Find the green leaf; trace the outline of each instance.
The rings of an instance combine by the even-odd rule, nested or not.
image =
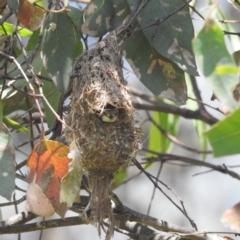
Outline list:
[[[211,146],[212,146],[213,150],[214,157],[218,157],[236,154],[240,154],[240,149],[239,145],[240,141],[240,127],[239,129],[240,121],[240,109],[239,109],[234,112],[225,118],[221,121],[217,123],[209,130],[205,133],[210,142]]]
[[[170,151],[172,147],[172,142],[160,132],[160,130],[156,127],[154,123],[152,123],[150,127],[150,134],[148,148],[150,150],[161,153],[166,153]],[[180,118],[176,115],[158,112],[154,111],[152,117],[154,121],[170,134],[174,136],[176,135],[178,130],[179,124],[178,125],[179,119]],[[148,153],[147,156],[150,157],[155,156],[154,154]]]
[[[78,56],[83,52],[83,47],[81,41],[79,41],[75,46],[75,48],[73,58],[74,59]]]
[[[238,76],[230,74],[222,75],[218,75],[216,71],[217,67],[222,65],[235,66],[234,62],[227,50],[224,40],[223,34],[221,29],[210,19],[204,26],[196,38],[193,42],[194,51],[200,67],[203,73],[207,80],[210,84],[215,94],[219,100],[221,102],[231,111],[237,108],[238,105],[234,99],[231,91],[234,86],[238,84]]]
[[[80,9],[69,6],[68,5],[68,9],[72,10],[66,14],[68,15],[66,16],[70,16],[69,17],[74,24],[77,29],[80,30],[81,30],[81,27],[83,23],[83,11],[80,10]]]
[[[111,31],[116,29],[122,24],[126,17],[130,15],[131,11],[128,4],[127,0],[113,0],[113,4],[114,10],[115,11],[114,15],[111,20]]]
[[[199,140],[200,145],[202,150],[205,151],[207,150],[208,144],[206,136],[205,137],[204,132],[207,128],[206,123],[203,122],[199,120],[193,120],[193,124],[197,133]],[[208,154],[204,153],[202,155],[204,161],[206,159],[207,155]]]
[[[187,99],[187,88],[186,88],[184,72],[174,63],[164,57],[157,52],[149,42],[141,31],[137,31],[124,43],[123,47],[125,51],[125,57],[128,62],[132,68],[134,72],[141,82],[151,91],[156,95],[160,95],[160,97],[166,98],[174,102],[179,105],[185,104]],[[141,49],[141,51],[138,50]]]
[[[20,93],[21,92],[16,91],[16,94],[15,94],[10,97],[3,100],[2,99],[3,112],[3,116],[6,116],[10,118],[16,121],[18,121],[18,119],[16,119],[12,118],[11,113],[12,113],[19,110],[19,112],[21,111],[23,112],[28,110],[28,106],[26,104],[26,100],[24,94]],[[33,98],[30,98],[30,103],[31,105],[35,104],[35,102]],[[11,115],[9,116],[6,115]]]
[[[15,121],[6,117],[3,118],[4,125],[5,123],[8,128],[13,128],[11,129],[17,130],[21,132],[29,132],[29,130]]]
[[[68,89],[72,67],[74,52],[76,44],[80,42],[80,37],[74,26],[68,16],[64,13],[60,13],[58,14],[50,14],[45,24],[44,35],[42,45],[42,58],[44,66],[49,76],[61,92],[65,93]]]
[[[6,126],[1,122],[0,123],[0,195],[4,197],[10,201],[11,199],[12,194],[15,189],[15,153],[13,144],[11,138],[11,136]]]
[[[240,67],[240,50],[235,52],[234,51],[233,56],[234,60],[237,66]]]
[[[206,151],[208,146],[208,144],[206,136],[203,134],[207,127],[206,123],[202,122],[203,121],[193,119],[192,121],[198,136],[199,141],[201,149],[204,151]],[[196,99],[196,97],[193,91],[191,82],[188,74],[184,74],[186,75],[186,80],[188,91],[188,96],[194,99]],[[187,102],[188,109],[195,110],[198,108],[198,105],[196,101],[189,99]],[[204,161],[206,158],[207,154],[203,153],[202,156]]]
[[[40,29],[39,29],[35,31],[34,31],[28,42],[26,49],[28,51],[33,51],[35,48],[39,38],[40,33]]]
[[[1,100],[0,103],[0,122],[3,122],[3,105]]]
[[[223,20],[229,20],[229,18],[226,14],[225,15],[226,11],[224,7],[222,11],[221,5],[222,4],[216,4],[215,0],[211,0],[207,2],[206,1],[207,7],[205,7],[205,9],[207,12],[206,16],[207,15],[208,15],[210,11],[212,17],[215,21],[218,20],[222,21]],[[239,49],[240,42],[239,40],[239,36],[231,34],[227,34],[227,37],[230,41],[233,49],[235,50]],[[221,27],[222,31],[234,32],[237,30],[234,28],[234,24],[230,23],[227,21],[223,24],[221,24]],[[214,11],[211,10],[214,8]]]
[[[92,0],[84,10],[84,13],[85,21],[82,26],[82,32],[90,36],[96,37],[100,37],[104,35],[108,32],[111,27],[111,26],[110,22],[115,13],[112,0]]]
[[[180,7],[183,3],[183,1],[175,0],[167,1],[151,0],[143,9],[139,14],[138,19],[140,26],[144,28],[143,31],[149,42],[160,54],[174,62],[184,71],[192,75],[198,75],[197,69],[195,61],[193,52],[192,51],[191,42],[194,36],[194,32],[191,17],[189,13],[189,9],[187,6],[183,9],[178,12],[159,25],[155,25],[150,27],[145,27],[152,23],[156,23],[157,20],[161,20]],[[138,0],[128,0],[130,6],[135,6],[138,2]]]
[[[227,65],[223,65],[221,66],[216,67],[216,73],[219,75],[236,74],[240,73],[240,68],[232,66]]]
[[[5,22],[4,22],[2,26],[1,24],[0,30],[0,34],[4,34],[5,36],[5,34],[10,35],[12,34],[13,28],[14,27],[13,24],[12,24]],[[30,37],[33,33],[27,29],[22,27],[18,27],[18,29],[20,36],[25,37]],[[3,29],[4,27],[5,31]]]
[[[56,112],[58,107],[59,99],[61,95],[61,92],[58,90],[54,84],[55,83],[47,82],[48,81],[44,82],[43,89],[44,97],[45,95],[48,101],[51,106],[55,111]],[[47,122],[49,128],[52,127],[55,122],[56,117],[55,116],[44,101],[43,103],[44,105],[44,109]]]
[[[67,206],[70,207],[71,207],[73,203],[79,195],[80,188],[80,184],[82,177],[83,173],[81,167],[77,158],[74,158],[70,164],[69,165],[69,171],[64,177],[61,182],[60,199],[60,203],[66,202]]]
[[[21,0],[7,0],[7,4],[8,6],[13,12],[17,12],[17,11],[19,8],[21,4]]]

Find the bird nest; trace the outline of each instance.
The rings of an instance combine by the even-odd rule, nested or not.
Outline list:
[[[75,139],[77,147],[81,154],[81,167],[88,178],[91,195],[90,205],[92,221],[98,224],[99,233],[102,226],[103,230],[103,219],[109,218],[109,226],[107,234],[107,238],[113,234],[114,222],[110,198],[111,182],[115,173],[122,167],[127,165],[139,148],[139,140],[134,123],[134,110],[128,87],[123,77],[122,68],[121,53],[115,35],[109,35],[95,47],[87,52],[80,63],[77,67],[78,77],[73,80],[72,87],[72,92],[69,113],[66,119],[66,123],[73,131],[73,132],[66,128],[65,133],[70,142]]]

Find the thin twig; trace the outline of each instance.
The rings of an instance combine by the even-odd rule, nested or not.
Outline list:
[[[219,109],[219,108],[214,107],[208,104],[203,102],[203,101],[190,97],[187,98],[193,101],[197,102],[205,106],[217,111],[221,113],[222,113]]]
[[[40,104],[38,100],[38,98],[35,94],[35,91],[31,83],[30,82],[30,81],[23,70],[21,66],[15,58],[6,54],[1,51],[0,50],[0,55],[1,55],[9,59],[15,63],[18,69],[19,69],[25,80],[28,84],[29,87],[33,94],[37,107],[42,119],[44,119],[44,114],[42,112]],[[42,130],[44,129],[43,125],[43,121],[41,121],[42,129]]]
[[[240,32],[232,32],[223,30],[224,34],[232,35],[236,35],[240,37]]]
[[[141,28],[137,29],[137,31],[145,29],[153,26],[157,26],[157,27],[153,34],[152,35],[152,41],[153,39],[155,36],[154,36],[157,31],[158,27],[164,22],[172,16],[174,15],[181,10],[193,0],[188,0],[190,1],[186,2],[178,8],[172,12],[162,19],[161,20],[157,19],[155,22]]]
[[[147,5],[150,0],[139,0],[135,7],[134,8],[132,12],[124,24],[122,28],[122,30],[126,31],[132,23],[136,18],[143,8]]]
[[[240,20],[218,20],[214,19],[211,21],[218,22],[225,24],[231,23],[232,24],[236,24],[240,23]],[[192,20],[201,21],[203,21],[203,19],[196,18],[192,18]]]
[[[153,184],[157,188],[171,201],[169,202],[172,202],[176,208],[180,210],[189,221],[193,228],[195,228],[197,231],[197,227],[194,221],[190,218],[185,210],[186,209],[182,209],[165,193],[159,186],[159,185],[154,182],[151,176],[151,174],[150,174],[143,169],[141,165],[140,165],[136,159],[132,159],[132,160],[138,169],[143,171],[143,172],[149,179]]]
[[[206,20],[204,18],[195,7],[192,6],[188,3],[187,2],[188,5],[192,10],[194,12],[198,15],[199,15],[202,20]],[[184,0],[182,1],[186,3],[186,1]],[[196,0],[195,3],[196,5]]]
[[[192,148],[188,146],[187,146],[180,141],[175,137],[170,134],[164,129],[151,117],[149,113],[147,113],[149,119],[158,129],[161,133],[162,134],[171,141],[175,144],[185,149],[196,153],[203,154],[210,154],[213,152],[211,151],[204,151]]]
[[[147,215],[149,215],[153,201],[155,195],[156,189],[157,189],[155,185],[154,186],[154,187],[150,201],[147,212]],[[163,162],[160,163],[162,164],[160,164],[156,178],[156,185],[159,178],[161,171],[163,167]]]
[[[11,16],[13,13],[14,12],[10,9],[11,10],[0,19],[0,25],[2,25],[10,16],[11,18]]]
[[[26,104],[28,108],[29,110],[31,106],[30,107],[30,103],[28,95],[27,94],[24,96],[26,96],[25,98]],[[30,124],[30,136],[32,139],[34,135],[33,130],[33,124]],[[28,114],[30,123],[34,122],[32,120],[32,113],[30,109],[28,112]],[[35,148],[34,147],[34,145],[32,141],[30,144],[31,145],[31,149]],[[24,91],[27,93],[27,89],[28,88],[24,87]]]
[[[206,162],[198,160],[192,158],[184,157],[178,155],[168,154],[159,153],[148,149],[142,148],[142,151],[151,152],[149,153],[157,154],[155,155],[159,157],[156,158],[156,161],[179,161],[197,166],[201,166],[209,168],[222,173],[227,174],[234,178],[238,180],[240,180],[240,175],[230,170],[226,170],[226,168],[222,166],[218,165],[216,165]]]
[[[41,139],[42,135],[43,134],[39,134],[39,135],[33,138],[28,141],[26,141],[21,144],[15,147],[19,148],[27,144],[29,144],[29,143],[39,139]],[[51,134],[51,133],[53,129],[54,128],[49,128],[48,130],[44,131],[44,135],[46,136],[50,134]]]

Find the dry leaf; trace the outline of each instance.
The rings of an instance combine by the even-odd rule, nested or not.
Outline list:
[[[16,15],[18,19],[24,26],[28,28],[32,31],[34,31],[38,28],[42,21],[45,11],[41,8],[31,3],[26,0],[23,0],[21,5]]]
[[[221,221],[225,227],[229,227],[230,228],[233,230],[240,230],[240,201],[239,203],[224,212],[221,218]]]
[[[44,195],[49,201],[57,213],[62,217],[63,217],[67,210],[67,204],[59,202],[60,192],[60,183],[62,178],[68,173],[69,168],[68,164],[72,161],[68,157],[69,149],[68,147],[58,142],[43,139],[41,143],[37,144],[31,154],[28,160],[27,165],[30,169],[29,177],[29,181],[34,184],[33,186],[37,185]],[[27,193],[27,198],[29,198],[30,204],[28,201],[28,208],[32,209],[36,212],[35,207],[39,205],[39,208],[41,208],[41,204],[47,203],[43,199],[42,195],[40,193],[36,196],[40,197],[38,202],[38,198],[30,201],[34,197],[28,196],[33,190],[38,191],[30,188],[31,192]]]
[[[227,236],[223,236],[224,239],[227,240],[235,240],[232,238]]]
[[[35,183],[31,183],[28,188],[27,192],[26,207],[25,207],[27,211],[29,211],[39,216],[47,217],[53,215],[55,211],[52,205],[39,186]]]

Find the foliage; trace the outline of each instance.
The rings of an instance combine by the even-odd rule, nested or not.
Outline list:
[[[216,157],[227,156],[240,153],[239,143],[240,139],[239,125],[240,113],[239,105],[240,97],[239,75],[240,71],[240,51],[235,47],[240,45],[239,33],[234,32],[233,26],[221,8],[213,1],[206,1],[205,6],[208,11],[204,11],[191,1],[138,0],[93,0],[87,4],[77,5],[70,1],[70,6],[63,6],[63,2],[58,1],[54,4],[49,0],[47,9],[43,1],[30,2],[26,0],[0,1],[1,20],[0,37],[1,44],[0,55],[1,64],[0,73],[0,195],[11,202],[13,193],[19,190],[15,185],[16,176],[29,183],[26,195],[26,210],[40,216],[49,217],[56,211],[63,219],[68,209],[83,213],[87,216],[90,207],[84,200],[80,203],[79,193],[83,188],[90,194],[92,190],[84,175],[84,169],[81,169],[81,140],[77,139],[68,147],[67,140],[63,138],[64,128],[72,133],[71,139],[77,136],[64,121],[70,110],[66,108],[69,103],[72,92],[73,80],[79,76],[80,62],[91,58],[89,49],[104,44],[104,39],[112,34],[121,48],[125,67],[128,63],[137,77],[151,93],[151,95],[135,89],[129,89],[133,96],[135,108],[147,111],[147,119],[150,123],[148,146],[143,148],[146,158],[140,160],[140,165],[132,155],[132,161],[142,174],[142,171],[159,190],[159,183],[147,172],[159,161],[163,164],[170,159],[186,162],[185,158],[170,154],[173,144],[193,152],[202,154],[203,160],[211,153]],[[195,224],[181,204],[175,205],[189,221],[195,230],[191,230],[172,226],[168,228],[163,226],[156,219],[155,226],[147,216],[143,216],[145,221],[139,219],[134,212],[123,206],[118,198],[111,191],[110,195],[115,204],[115,218],[122,221],[118,228],[125,230],[127,235],[140,234],[128,228],[128,220],[135,221],[140,224],[142,229],[152,231],[161,230],[165,232],[190,233],[197,234],[198,239],[206,239],[207,234],[198,234]],[[181,117],[191,119],[199,140],[199,149],[188,146],[178,139],[178,131],[181,127]],[[209,111],[207,107],[214,108],[204,103],[199,90],[198,75],[206,80],[213,94],[213,99],[217,99],[222,105],[217,110],[220,116]],[[240,175],[225,168],[194,159],[188,159],[189,163],[208,167],[240,180]],[[114,189],[131,179],[128,175],[128,169],[125,165],[116,175],[112,182]],[[32,148],[31,153],[27,153],[27,160],[19,162],[15,155],[15,149],[28,143]],[[19,134],[29,132],[27,143],[12,143],[11,130]],[[203,25],[199,32],[194,33],[192,15],[202,18]],[[230,1],[234,11],[240,12],[240,1]],[[239,231],[239,226],[230,223],[224,218],[225,224]],[[133,136],[142,136],[140,127],[133,130]],[[0,228],[0,234],[12,230],[7,225]],[[23,174],[21,169],[27,167],[31,170],[27,177]],[[97,60],[94,64],[88,69],[98,69]],[[19,233],[30,230],[22,221],[24,228]],[[108,132],[110,141],[118,141]],[[89,114],[90,122],[92,114],[103,114],[97,111]],[[230,45],[234,50],[233,55],[228,51]],[[224,236],[214,235],[218,239],[224,239]],[[105,68],[106,74],[114,71]],[[49,141],[45,135],[52,133]],[[129,137],[125,144],[132,141],[129,133]],[[82,119],[70,119],[73,123]],[[208,140],[212,149],[208,151]],[[118,156],[124,154],[120,148]],[[81,223],[86,224],[92,220],[86,220]],[[38,143],[34,146],[33,141],[37,139]],[[85,99],[86,105],[91,100]],[[174,240],[179,237],[174,233]],[[12,24],[10,16],[15,19]],[[187,239],[195,239],[189,235]],[[69,225],[75,225],[70,220]],[[76,203],[79,207],[74,209]]]

